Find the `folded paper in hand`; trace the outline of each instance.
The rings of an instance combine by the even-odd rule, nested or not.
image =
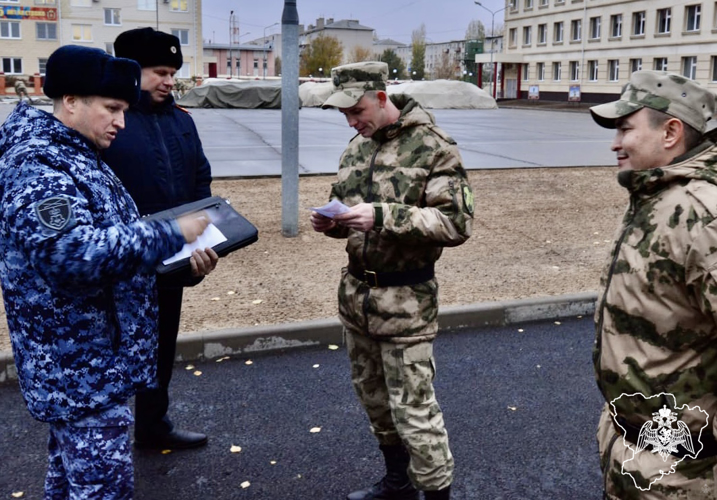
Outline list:
[[[322,215],[329,218],[333,218],[337,215],[339,215],[350,211],[349,207],[339,201],[333,198],[329,203],[321,207],[315,207],[310,209]]]
[[[200,236],[192,243],[185,243],[182,249],[176,254],[162,262],[166,266],[185,258],[190,258],[193,251],[198,249],[213,248],[217,245],[228,240],[223,233],[211,222]]]

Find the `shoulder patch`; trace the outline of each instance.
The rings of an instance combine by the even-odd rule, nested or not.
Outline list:
[[[35,205],[35,211],[39,221],[42,225],[51,230],[58,232],[67,226],[72,218],[72,208],[69,199],[62,197],[53,197],[44,200]]]

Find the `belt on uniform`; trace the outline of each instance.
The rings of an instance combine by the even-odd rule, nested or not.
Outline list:
[[[712,457],[717,455],[717,441],[712,433],[703,431],[699,439],[697,435],[691,434],[693,446],[696,452],[699,450],[699,443],[702,443],[702,449],[696,457],[700,459]],[[636,445],[639,442],[640,428],[628,422],[622,417],[618,416],[617,420],[620,426],[618,426],[613,419],[613,425],[617,433],[624,436],[626,439]],[[681,458],[691,454],[683,446],[679,446],[678,451],[670,454],[676,457]]]
[[[357,279],[362,282],[373,288],[399,286],[406,286],[419,284],[430,280],[435,276],[433,264],[419,269],[403,271],[389,272],[377,272],[358,268],[349,264],[348,268],[348,272]]]

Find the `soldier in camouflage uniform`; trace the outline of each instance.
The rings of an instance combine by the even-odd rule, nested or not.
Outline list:
[[[606,401],[597,432],[606,499],[716,499],[715,468],[717,464],[717,444],[715,440],[717,408],[717,139],[715,132],[704,133],[715,110],[715,95],[682,76],[652,71],[634,72],[620,100],[591,108],[592,116],[600,126],[618,129],[611,149],[616,152],[619,166],[618,180],[631,197],[602,277],[595,318],[597,336],[594,354],[597,383]]]
[[[342,156],[338,176],[330,196],[351,208],[347,213],[330,218],[313,211],[310,219],[315,230],[335,238],[347,238],[348,267],[343,269],[339,290],[339,314],[344,327],[354,386],[385,458],[387,472],[383,479],[368,489],[349,494],[349,500],[392,499],[419,499],[418,490],[425,490],[425,499],[448,499],[454,466],[442,414],[431,385],[435,374],[433,341],[437,333],[438,289],[433,267],[444,247],[461,245],[471,234],[474,200],[455,142],[435,125],[433,117],[408,95],[386,95],[387,64],[376,62],[364,62],[337,67],[332,70],[334,90],[323,106],[339,108],[357,133]]]
[[[156,298],[154,268],[203,231],[208,222],[202,218],[141,222],[133,200],[110,170],[99,158],[99,150],[107,147],[124,124],[123,111],[140,97],[140,67],[132,60],[113,58],[101,50],[68,45],[56,50],[48,60],[44,91],[54,102],[53,116],[21,102],[0,128],[0,276],[13,352],[22,393],[32,417],[50,424],[48,471],[45,484],[46,499],[127,499],[132,497],[133,475],[128,430],[133,418],[126,401],[139,388],[156,383]]]
[[[23,101],[24,98],[27,98],[31,105],[33,102],[29,95],[25,81],[19,78],[15,79],[14,87],[15,91],[20,101]]]

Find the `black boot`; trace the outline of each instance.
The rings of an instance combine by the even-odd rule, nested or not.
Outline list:
[[[407,470],[410,461],[410,457],[406,449],[401,445],[393,445],[389,446],[383,445],[380,448],[384,456],[386,467],[386,475],[378,482],[371,487],[367,489],[350,493],[347,497],[347,500],[419,500],[419,493],[413,486],[408,476]]]
[[[432,491],[425,491],[424,494],[425,500],[449,500],[450,496],[450,485],[444,489]]]

